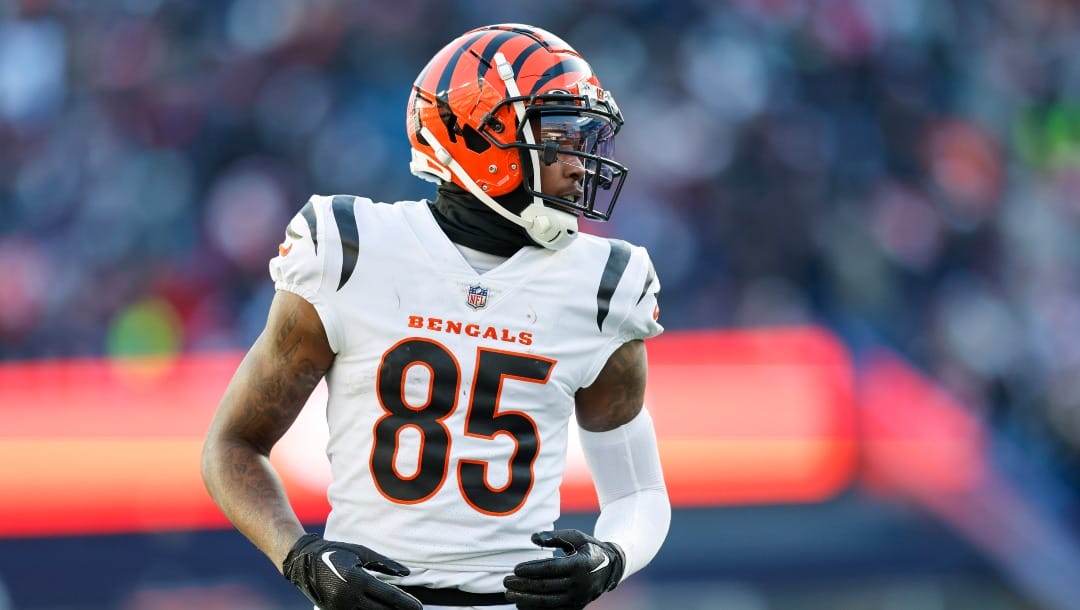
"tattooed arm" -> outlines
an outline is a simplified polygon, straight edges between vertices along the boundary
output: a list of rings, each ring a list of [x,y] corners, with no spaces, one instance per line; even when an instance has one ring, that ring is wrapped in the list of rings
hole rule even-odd
[[[579,390],[576,395],[576,417],[581,428],[591,432],[604,432],[626,424],[636,417],[642,409],[647,375],[647,362],[645,344],[639,339],[624,344],[611,355],[595,382],[591,386]]]
[[[202,453],[202,476],[210,494],[233,524],[280,568],[292,546],[305,532],[289,503],[280,480],[269,461],[270,450],[292,424],[314,388],[329,368],[334,357],[321,322],[313,306],[293,293],[278,290],[273,300],[265,328],[243,360],[226,390],[207,434]]]

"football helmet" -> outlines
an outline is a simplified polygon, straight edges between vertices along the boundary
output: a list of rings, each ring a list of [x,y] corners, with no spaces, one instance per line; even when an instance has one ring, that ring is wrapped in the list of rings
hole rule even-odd
[[[566,42],[544,29],[522,24],[500,24],[477,28],[462,35],[438,51],[416,79],[407,106],[407,129],[412,151],[411,170],[416,176],[438,183],[450,181],[462,187],[508,220],[524,228],[533,240],[547,248],[560,249],[568,245],[576,234],[578,215],[597,220],[608,220],[629,169],[612,159],[612,141],[624,121],[611,93],[603,89],[588,63]],[[579,163],[584,169],[581,197],[568,198],[542,193],[540,181],[540,163],[549,165],[559,162]],[[532,201],[516,214],[495,199],[522,187]]]

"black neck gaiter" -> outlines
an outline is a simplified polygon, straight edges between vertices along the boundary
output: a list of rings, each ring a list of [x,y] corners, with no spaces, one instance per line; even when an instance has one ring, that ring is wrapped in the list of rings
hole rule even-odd
[[[437,223],[452,241],[461,245],[498,256],[511,256],[524,246],[536,246],[523,228],[507,220],[463,189],[451,183],[444,183],[437,188],[437,196],[431,207]],[[498,202],[514,213],[520,213],[528,203],[528,195],[520,189],[506,196],[497,198]]]

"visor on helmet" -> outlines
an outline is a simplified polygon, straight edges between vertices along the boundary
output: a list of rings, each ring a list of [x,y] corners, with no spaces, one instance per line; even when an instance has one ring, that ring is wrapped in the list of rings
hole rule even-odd
[[[531,106],[526,112],[526,118],[533,131],[533,144],[529,144],[521,133],[516,145],[526,151],[535,150],[541,163],[548,164],[557,162],[581,165],[585,171],[582,185],[583,193],[580,200],[574,201],[536,191],[530,178],[524,181],[524,187],[529,193],[557,206],[580,214],[591,219],[608,220],[627,172],[626,168],[614,160],[614,137],[621,123],[616,116],[600,108],[594,109],[572,104],[553,103],[549,98],[544,103]],[[525,163],[526,170],[530,170],[530,164]]]

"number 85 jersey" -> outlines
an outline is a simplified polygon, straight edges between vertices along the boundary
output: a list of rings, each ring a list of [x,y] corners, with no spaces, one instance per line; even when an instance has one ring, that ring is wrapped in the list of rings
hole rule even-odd
[[[269,267],[277,289],[296,293],[315,306],[336,357],[327,377],[328,454],[332,470],[326,538],[364,544],[414,569],[401,583],[501,591],[501,578],[519,562],[551,554],[530,543],[531,533],[551,528],[559,513],[559,487],[565,466],[568,424],[577,390],[591,385],[613,351],[627,341],[655,336],[663,330],[656,320],[659,283],[644,248],[583,234],[561,252],[526,246],[493,270],[478,275],[442,231],[424,200],[383,204],[352,196],[314,197],[288,224],[285,240]]]

